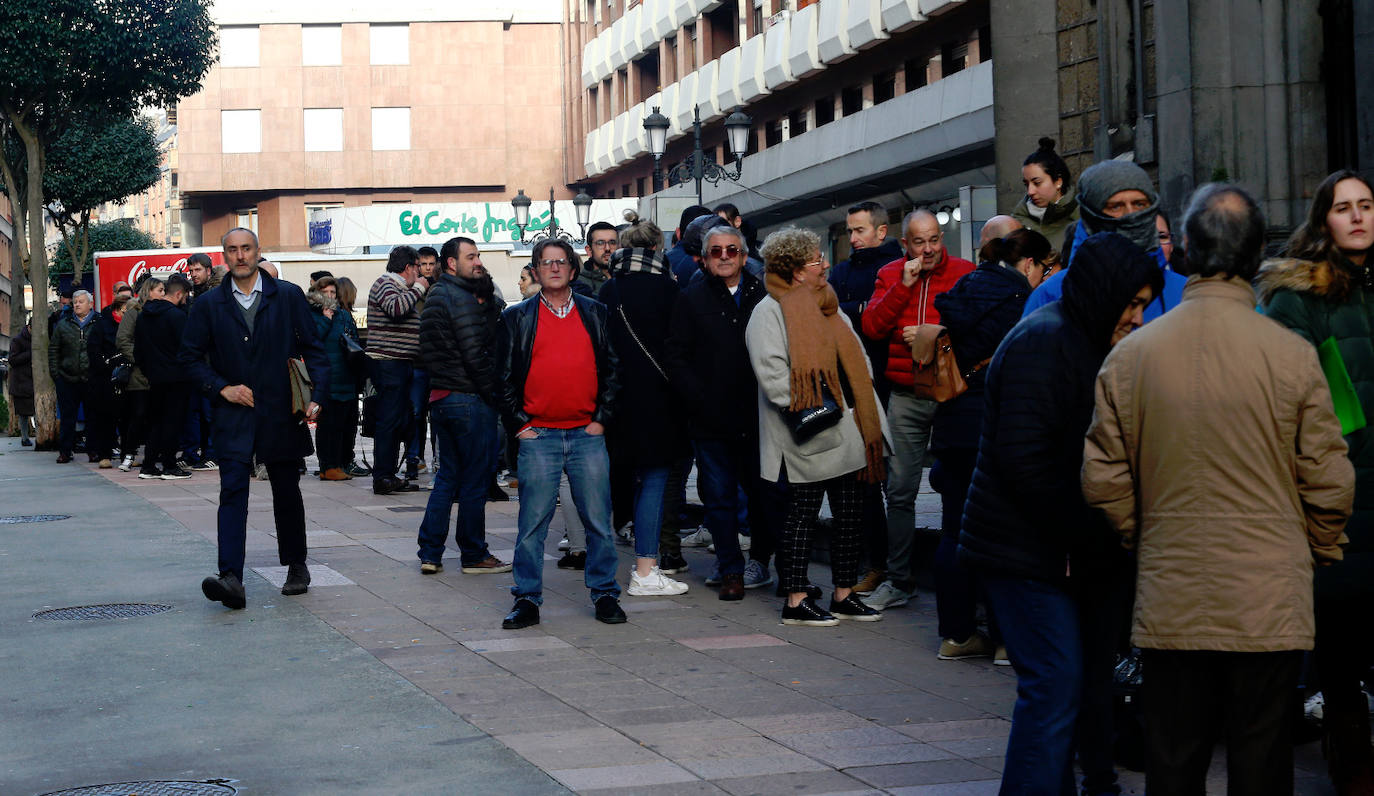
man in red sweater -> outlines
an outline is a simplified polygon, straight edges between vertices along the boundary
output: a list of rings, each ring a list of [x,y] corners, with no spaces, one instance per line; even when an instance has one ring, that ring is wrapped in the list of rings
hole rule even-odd
[[[610,625],[627,621],[618,601],[620,590],[616,580],[617,556],[611,531],[610,468],[604,434],[618,388],[617,359],[609,340],[605,305],[571,290],[581,264],[570,244],[558,239],[540,241],[530,254],[541,292],[504,311],[502,318],[507,339],[504,373],[509,389],[505,414],[519,441],[519,495],[518,534],[513,564],[515,605],[501,627],[517,630],[539,623],[546,534],[555,509],[562,473],[567,473],[576,508],[586,529],[587,551],[584,580],[591,593],[597,619]]]
[[[885,374],[892,388],[887,411],[895,454],[889,462],[887,489],[889,546],[886,579],[865,599],[865,603],[880,610],[906,604],[916,592],[912,559],[915,535],[914,509],[937,402],[914,397],[914,367],[910,346],[916,330],[921,324],[940,324],[940,316],[934,305],[935,298],[976,267],[971,262],[950,256],[943,243],[941,228],[934,214],[921,208],[908,214],[903,221],[903,245],[907,257],[884,265],[878,272],[874,293],[862,314],[863,333],[872,339],[888,339],[888,358]]]

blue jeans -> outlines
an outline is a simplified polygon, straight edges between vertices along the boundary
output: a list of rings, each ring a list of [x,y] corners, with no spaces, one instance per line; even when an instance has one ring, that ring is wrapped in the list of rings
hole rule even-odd
[[[516,598],[542,604],[542,574],[546,536],[555,510],[561,474],[566,472],[580,519],[586,528],[588,549],[584,580],[594,602],[602,596],[620,597],[620,590],[615,578],[618,560],[611,532],[610,466],[604,435],[589,435],[583,427],[570,429],[536,428],[537,438],[520,440],[518,464],[519,494],[518,534],[513,564],[514,584],[511,589]]]
[[[491,442],[495,435],[496,412],[478,396],[466,393],[453,393],[428,407],[437,435],[440,465],[418,534],[418,556],[421,561],[440,563],[445,549],[452,506],[456,499],[459,507],[455,535],[464,566],[484,561],[490,554],[485,540],[485,508],[488,480],[494,465]]]
[[[1045,582],[1003,577],[982,573],[982,579],[1018,679],[1013,721],[1004,764],[1001,793],[1031,796],[1072,796],[1075,792],[1072,764],[1076,721],[1079,713],[1083,676],[1083,656],[1077,603],[1065,590]]]
[[[658,558],[661,528],[663,519],[666,488],[672,468],[665,466],[639,467],[635,472],[636,482],[634,505],[635,553],[638,558]]]
[[[405,444],[405,458],[407,462],[423,460],[427,433],[426,418],[429,408],[430,379],[427,371],[422,368],[416,367],[413,372],[410,394],[411,411],[415,421],[413,432]]]
[[[377,417],[374,441],[374,452],[373,483],[396,476],[400,449],[403,437],[409,429],[411,416],[410,391],[414,364],[406,360],[371,359],[370,364],[372,381],[377,394]]]
[[[697,487],[704,506],[704,522],[715,545],[718,567],[721,575],[743,574],[745,561],[738,543],[741,509],[753,508],[745,496],[753,485],[749,483],[750,477],[757,483],[757,473],[749,474],[742,465],[741,445],[719,440],[696,440],[694,444],[697,463]]]

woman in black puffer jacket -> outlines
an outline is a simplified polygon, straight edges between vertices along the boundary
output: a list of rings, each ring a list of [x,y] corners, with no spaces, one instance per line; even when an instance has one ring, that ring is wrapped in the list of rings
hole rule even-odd
[[[1003,338],[1020,319],[1025,300],[1045,276],[1045,261],[1053,247],[1039,232],[1023,229],[987,243],[980,252],[978,268],[960,279],[951,290],[936,297],[935,306],[950,335],[960,372],[966,374],[967,392],[939,406],[933,421],[931,452],[937,459],[930,473],[931,486],[942,495],[942,537],[935,557],[935,573],[938,627],[942,641],[938,657],[949,660],[990,655],[996,650],[997,633],[991,621],[992,640],[976,630],[978,587],[972,573],[961,566],[956,553],[965,500],[974,469],[983,412],[985,367]],[[994,662],[1006,665],[1005,656],[997,655]]]
[[[1149,255],[1118,233],[1102,233],[1086,239],[1066,275],[1062,298],[1033,312],[1006,334],[986,370],[985,401],[979,450],[964,513],[958,553],[961,563],[975,570],[983,584],[1018,677],[1018,693],[1003,771],[1003,793],[1072,793],[1075,729],[1082,703],[1086,719],[1102,716],[1094,696],[1085,696],[1085,679],[1110,681],[1113,649],[1095,636],[1102,631],[1084,626],[1104,620],[1091,606],[1109,601],[1097,590],[1122,587],[1115,559],[1124,553],[1104,519],[1085,504],[1080,485],[1085,435],[1093,413],[1095,377],[1113,344],[1142,323],[1143,309],[1162,288],[1162,273]],[[1088,778],[1113,778],[1109,726],[1091,738],[1079,737],[1079,749]],[[1085,781],[1085,789],[1096,794],[1114,789],[1115,783]],[[1105,667],[1085,658],[1105,648]]]

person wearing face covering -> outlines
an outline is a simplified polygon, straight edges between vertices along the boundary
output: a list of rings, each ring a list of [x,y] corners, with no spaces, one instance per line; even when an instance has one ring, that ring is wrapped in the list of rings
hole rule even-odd
[[[1079,177],[1077,198],[1080,218],[1071,246],[1066,246],[1065,259],[1071,267],[1084,241],[1090,236],[1104,232],[1114,232],[1123,236],[1149,255],[1163,274],[1163,288],[1143,313],[1146,324],[1181,302],[1186,277],[1167,268],[1168,259],[1160,248],[1157,221],[1159,213],[1159,198],[1147,173],[1136,164],[1124,161],[1108,160],[1091,166]],[[1023,311],[1024,318],[1046,304],[1061,299],[1068,268],[1048,278],[1030,296]]]
[[[1103,233],[1088,238],[1063,283],[1063,298],[1017,324],[1001,342],[985,371],[985,404],[976,463],[963,514],[957,555],[981,579],[1018,679],[1018,694],[1003,772],[1002,793],[1072,794],[1075,739],[1085,773],[1084,791],[1095,794],[1117,792],[1110,754],[1110,726],[1101,731],[1096,691],[1088,690],[1104,676],[1109,687],[1113,663],[1111,646],[1103,640],[1105,581],[1120,580],[1114,555],[1124,555],[1103,518],[1087,506],[1079,487],[1084,437],[1092,418],[1095,375],[1113,346],[1141,324],[1143,311],[1162,287],[1163,273],[1140,248],[1119,234]],[[1080,706],[1093,727],[1080,725]],[[1115,585],[1129,589],[1129,579]]]

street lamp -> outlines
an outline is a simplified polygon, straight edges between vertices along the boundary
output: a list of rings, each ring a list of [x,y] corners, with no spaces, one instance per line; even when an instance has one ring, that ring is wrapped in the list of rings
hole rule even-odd
[[[688,179],[694,180],[699,205],[702,201],[702,183],[704,179],[715,185],[723,179],[739,181],[742,170],[742,159],[747,154],[752,122],[750,117],[737,108],[725,121],[727,144],[735,159],[735,168],[733,173],[715,162],[702,149],[699,107],[694,106],[693,132],[694,146],[692,153],[681,163],[669,170],[667,178],[670,183],[684,182]],[[643,126],[647,133],[650,152],[654,158],[653,184],[655,193],[662,189],[661,160],[666,150],[667,136],[670,122],[655,105],[652,113],[644,119]]]
[[[534,234],[531,243],[548,238],[561,239],[574,244],[581,243],[582,239],[574,238],[570,232],[559,228],[555,208],[555,192],[552,186],[549,190],[549,222],[545,229]],[[533,201],[519,188],[517,195],[511,199],[515,223],[520,231],[520,242],[525,243],[525,230],[530,224],[530,208]],[[576,220],[581,228],[582,238],[585,239],[586,229],[590,221],[591,208],[594,200],[585,190],[581,190],[572,201],[575,210]]]

